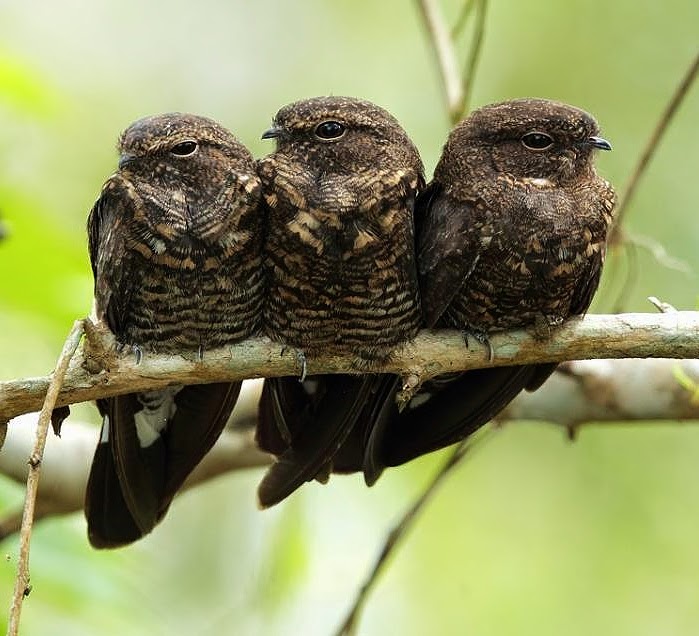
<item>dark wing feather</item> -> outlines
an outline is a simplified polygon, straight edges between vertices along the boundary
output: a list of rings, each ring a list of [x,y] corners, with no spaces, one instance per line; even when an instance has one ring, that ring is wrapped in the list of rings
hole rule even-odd
[[[89,258],[94,279],[94,294],[98,318],[106,321],[111,331],[116,334],[120,333],[122,310],[126,303],[124,272],[128,271],[127,254],[125,249],[122,225],[132,214],[130,198],[119,191],[121,182],[118,177],[112,177],[104,186],[88,217],[87,226]],[[103,420],[102,430],[91,468],[86,491],[85,512],[88,523],[88,533],[91,544],[96,547],[115,547],[138,539],[143,533],[128,506],[123,494],[113,451],[115,424],[118,413],[127,413],[135,408],[133,404],[134,395],[97,401]]]
[[[473,243],[476,238],[471,228],[471,218],[470,209],[467,204],[455,201],[445,193],[441,192],[439,185],[434,183],[419,195],[416,205],[417,248],[417,255],[423,311],[426,327],[433,327],[465,283],[478,261],[478,253],[479,245]]]
[[[98,318],[106,321],[110,329],[119,340],[124,322],[124,318],[129,306],[132,289],[129,276],[132,267],[130,252],[126,247],[126,233],[123,228],[133,216],[134,209],[137,204],[118,176],[113,176],[104,186],[88,217],[87,226],[89,255],[94,278],[94,295]]]
[[[127,505],[122,492],[110,441],[111,429],[108,419],[105,419],[92,463],[87,485],[85,504],[85,515],[87,520],[89,541],[94,548],[110,548],[131,543],[143,535]],[[106,400],[98,400],[98,406],[104,418],[108,413],[111,410]]]
[[[398,465],[424,454],[452,444],[470,435],[500,412],[536,375],[537,367],[501,367],[477,370],[438,379],[428,384],[399,415],[387,418],[382,440],[374,444],[375,465]],[[476,219],[479,201],[457,201],[434,183],[422,194],[418,242],[418,264],[424,313],[427,326],[434,326],[468,280],[479,260],[481,228],[476,226],[483,219]]]
[[[278,456],[288,449],[292,441],[303,427],[303,423],[308,421],[313,417],[314,401],[318,401],[317,394],[323,391],[320,378],[311,376],[303,382],[291,377],[271,378],[265,379],[258,407],[258,420],[255,436],[256,443],[261,450]]]
[[[263,431],[258,433],[258,440],[266,440],[267,447],[285,448],[276,462],[263,477],[258,489],[258,499],[261,507],[268,507],[281,501],[306,482],[317,477],[330,463],[356,424],[368,401],[375,392],[374,388],[382,376],[370,375],[357,376],[336,374],[309,378],[305,382],[317,382],[315,393],[299,401],[298,380],[290,377],[266,380],[267,390],[263,392],[260,409]],[[286,407],[297,405],[292,411]],[[290,435],[289,443],[284,439]]]
[[[589,263],[587,275],[581,278],[575,290],[570,307],[570,316],[584,315],[589,308],[600,281],[604,258],[604,254],[599,252],[594,254]]]
[[[396,402],[396,395],[401,386],[401,377],[391,374],[376,375],[376,382],[372,383],[371,392],[358,418],[357,423],[333,459],[333,471],[340,473],[363,471],[365,482],[370,486],[376,482],[384,468],[381,452],[384,432],[394,418],[398,417],[398,408]]]
[[[468,437],[498,414],[527,384],[536,367],[498,367],[489,369],[481,369],[465,372],[447,380],[440,379],[433,385],[427,385],[392,424],[385,434],[382,446],[382,459],[386,466],[397,466],[422,455],[447,446]]]
[[[241,382],[186,386],[175,396],[176,410],[174,417],[168,422],[166,437],[166,479],[164,488],[159,504],[159,517],[163,516],[174,496],[186,479],[219,438],[235,406],[242,384]]]
[[[372,399],[370,412],[362,418],[370,425],[364,441],[362,468],[365,482],[368,486],[372,486],[381,475],[386,465],[383,461],[382,454],[385,432],[393,420],[397,418],[399,413],[396,401],[396,396],[401,387],[401,377],[393,375],[384,375],[382,381],[376,387],[376,396]]]

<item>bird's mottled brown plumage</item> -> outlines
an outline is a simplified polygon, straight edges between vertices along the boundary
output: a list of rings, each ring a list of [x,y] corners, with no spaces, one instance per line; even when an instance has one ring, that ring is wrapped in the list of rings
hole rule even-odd
[[[416,194],[423,182],[422,165],[417,151],[397,121],[388,112],[369,102],[345,97],[320,97],[287,105],[276,114],[273,128],[264,135],[277,138],[277,150],[258,163],[269,218],[264,260],[268,289],[264,312],[266,334],[311,356],[322,351],[354,354],[368,361],[385,360],[395,346],[415,336],[421,319],[414,249],[413,209]],[[397,381],[381,376],[322,376],[300,387],[292,377],[267,381],[263,395],[258,439],[262,446],[282,454],[260,485],[260,503],[267,506],[285,497],[306,480],[314,478],[330,460],[364,408],[373,409],[379,386]]]
[[[534,328],[541,336],[570,317],[585,313],[598,286],[615,199],[611,186],[594,172],[593,152],[596,148],[610,149],[608,142],[598,137],[598,125],[590,115],[572,106],[542,99],[522,99],[484,107],[474,112],[451,132],[431,183],[418,201],[418,258],[423,308],[427,327],[456,327],[481,339],[496,331],[517,328]],[[462,439],[493,417],[523,388],[536,389],[552,373],[555,364],[478,370],[427,386],[425,393],[396,420],[383,439],[385,462],[391,466]]]
[[[88,220],[89,248],[95,283],[96,316],[106,322],[120,344],[134,349],[138,354],[191,352],[195,356],[205,355],[205,350],[245,338],[259,331],[262,300],[260,185],[252,155],[229,132],[212,120],[192,115],[169,114],[139,119],[124,132],[119,143],[119,170],[107,180]],[[101,400],[97,403],[104,418],[102,436],[93,462],[86,499],[89,538],[96,547],[110,547],[130,542],[149,532],[164,515],[177,489],[218,437],[236,401],[240,383],[180,387]]]

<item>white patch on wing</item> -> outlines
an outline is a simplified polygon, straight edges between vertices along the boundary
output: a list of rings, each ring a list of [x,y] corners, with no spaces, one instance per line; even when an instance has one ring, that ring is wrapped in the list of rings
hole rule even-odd
[[[134,415],[137,434],[141,448],[147,448],[160,438],[161,431],[165,429],[169,420],[174,416],[176,411],[175,396],[182,389],[182,385],[177,385],[158,391],[153,391],[137,394],[137,399],[143,408]]]
[[[109,429],[110,425],[109,416],[105,414],[103,417],[102,429],[101,431],[99,443],[104,444],[108,443],[109,439]]]

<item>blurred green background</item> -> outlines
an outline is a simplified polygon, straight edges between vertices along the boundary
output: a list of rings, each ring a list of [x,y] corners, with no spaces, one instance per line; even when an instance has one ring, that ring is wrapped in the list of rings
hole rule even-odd
[[[429,176],[448,130],[439,81],[414,2],[354,0],[145,2],[135,1],[0,2],[0,213],[10,234],[0,245],[0,378],[45,374],[52,366],[73,319],[89,312],[92,282],[86,252],[85,219],[104,179],[114,170],[116,137],[134,118],[176,109],[209,115],[231,128],[257,157],[272,150],[259,137],[280,105],[299,98],[327,93],[363,96],[393,111],[420,148]],[[450,478],[397,553],[371,600],[360,626],[360,634],[589,635],[697,634],[699,618],[699,427],[674,425],[586,428],[572,445],[556,427],[534,423],[508,426]],[[229,475],[178,498],[164,523],[138,545],[109,554],[89,549],[82,515],[44,522],[35,531],[32,552],[32,592],[23,609],[22,633],[31,635],[134,634],[329,634],[337,626],[373,561],[386,532],[445,457],[439,453],[387,474],[369,491],[358,476],[333,478],[328,486],[312,484],[273,511],[257,512],[254,494],[260,471]],[[570,102],[594,113],[615,150],[599,158],[599,170],[620,189],[668,98],[696,52],[699,37],[699,3],[687,1],[573,0],[566,2],[493,0],[489,6],[484,47],[473,98],[474,106],[517,96],[543,96]],[[640,251],[625,310],[649,311],[645,296],[656,295],[680,308],[695,308],[699,265],[699,87],[694,87],[657,153],[628,215],[627,229],[656,238],[695,273],[677,273]],[[610,311],[626,281],[626,259],[611,258],[594,310]],[[0,547],[9,557],[0,561],[0,628],[6,618],[16,562],[16,538]],[[0,514],[21,504],[22,490],[0,479]],[[452,23],[462,3],[450,0],[443,5]],[[88,406],[75,410],[76,417],[97,419]]]

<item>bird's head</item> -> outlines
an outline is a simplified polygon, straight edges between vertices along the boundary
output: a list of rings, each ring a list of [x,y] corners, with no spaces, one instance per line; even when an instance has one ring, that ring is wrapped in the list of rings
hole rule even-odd
[[[330,96],[307,99],[290,104],[280,109],[274,118],[272,127],[262,135],[263,139],[277,139],[277,154],[282,154],[299,161],[314,172],[348,174],[366,170],[380,170],[386,167],[398,169],[402,168],[422,173],[422,164],[417,150],[398,122],[390,113],[370,102],[354,98]]]
[[[122,133],[118,144],[120,172],[142,179],[150,183],[158,183],[170,188],[187,187],[196,190],[206,189],[207,185],[224,178],[226,173],[232,170],[253,173],[254,161],[248,150],[227,130],[211,119],[189,114],[169,113],[142,118],[135,122]]]
[[[446,144],[442,160],[436,171],[436,175],[445,170],[464,170],[479,177],[492,176],[492,172],[509,175],[517,180],[535,179],[542,184],[550,183],[553,187],[565,185],[593,174],[593,153],[595,149],[611,150],[611,145],[599,135],[599,126],[592,116],[578,108],[550,100],[525,98],[486,106],[475,111],[453,130]]]

